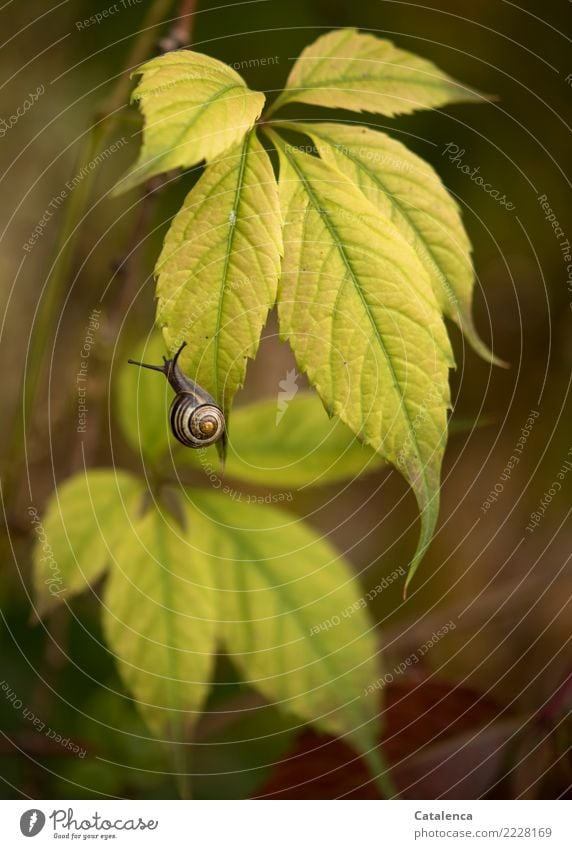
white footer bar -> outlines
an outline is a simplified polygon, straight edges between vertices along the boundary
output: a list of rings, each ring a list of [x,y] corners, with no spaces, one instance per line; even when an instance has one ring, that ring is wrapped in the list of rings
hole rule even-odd
[[[571,801],[263,801],[173,801],[163,800],[61,801],[0,801],[1,842],[3,846],[84,845],[96,842],[119,847],[197,847],[201,849],[259,849],[353,849],[357,847],[403,849],[411,847],[488,847],[545,847],[549,849],[568,849],[572,848]]]

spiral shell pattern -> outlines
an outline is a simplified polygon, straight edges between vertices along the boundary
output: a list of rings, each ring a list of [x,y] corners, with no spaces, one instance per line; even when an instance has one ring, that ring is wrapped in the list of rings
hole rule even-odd
[[[216,442],[223,436],[225,429],[225,422],[222,410],[214,404],[205,403],[197,405],[195,397],[191,394],[181,393],[175,397],[171,406],[170,415],[171,428],[174,435],[181,443],[188,447],[196,448],[208,446]]]

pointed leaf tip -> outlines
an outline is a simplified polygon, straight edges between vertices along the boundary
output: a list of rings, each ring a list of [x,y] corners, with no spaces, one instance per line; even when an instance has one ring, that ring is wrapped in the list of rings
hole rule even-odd
[[[486,102],[487,96],[454,80],[430,61],[397,47],[389,40],[350,28],[332,31],[321,36],[303,51],[293,66],[284,90],[266,113],[272,113],[289,102],[301,102],[327,107],[380,114],[391,116],[410,113],[420,109],[436,108],[458,102]]]

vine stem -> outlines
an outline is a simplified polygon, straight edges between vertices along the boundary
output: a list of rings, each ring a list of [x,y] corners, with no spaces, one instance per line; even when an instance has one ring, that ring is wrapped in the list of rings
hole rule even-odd
[[[30,422],[36,402],[45,360],[47,338],[57,319],[57,313],[62,297],[74,254],[75,238],[78,232],[77,222],[82,219],[95,179],[95,170],[90,169],[71,196],[66,206],[64,218],[57,240],[54,260],[45,285],[45,294],[32,333],[32,339],[9,437],[6,456],[9,464],[5,472],[3,486],[3,497],[6,504],[13,503],[18,494],[18,488],[20,479],[19,468],[25,454],[25,444]],[[77,173],[86,162],[90,162],[115,129],[130,88],[129,72],[148,56],[157,40],[157,29],[161,26],[174,0],[156,0],[145,16],[142,27],[130,51],[123,70],[120,74],[111,93],[94,115],[94,124],[86,132],[78,154],[76,167],[73,173]]]
[[[15,502],[19,492],[19,468],[25,454],[29,423],[34,411],[45,361],[46,341],[57,320],[57,315],[73,259],[76,240],[94,184],[94,171],[90,169],[67,202],[55,249],[55,256],[45,284],[45,294],[33,329],[30,349],[8,441],[8,456],[10,462],[3,479],[1,496],[5,505]],[[155,0],[145,17],[141,28],[112,91],[95,113],[92,126],[84,132],[74,172],[93,159],[115,130],[128,97],[130,86],[129,72],[147,59],[157,41],[157,31],[165,21],[174,0]],[[159,50],[164,53],[190,43],[197,0],[181,0],[179,12],[166,39],[159,43]],[[190,776],[186,769],[185,749],[175,747],[174,757],[177,784],[181,797],[187,799],[192,797]],[[44,666],[52,646],[57,646],[52,635],[48,633],[49,641],[43,657]],[[145,201],[148,193],[145,188]]]
[[[187,771],[187,761],[185,749],[186,744],[182,742],[178,743],[174,743],[172,749],[172,756],[175,781],[180,798],[184,800],[188,800],[193,798],[191,776]]]
[[[391,775],[390,769],[386,761],[385,756],[380,746],[379,748],[374,748],[367,751],[363,752],[362,756],[370,768],[375,783],[383,798],[387,799],[398,798],[399,794]]]

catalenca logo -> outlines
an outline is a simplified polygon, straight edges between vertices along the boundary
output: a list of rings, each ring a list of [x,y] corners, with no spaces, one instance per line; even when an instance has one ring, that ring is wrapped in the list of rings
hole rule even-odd
[[[29,837],[33,837],[40,833],[44,826],[46,821],[46,817],[42,811],[38,809],[31,809],[22,814],[20,821],[20,828],[23,835]]]

